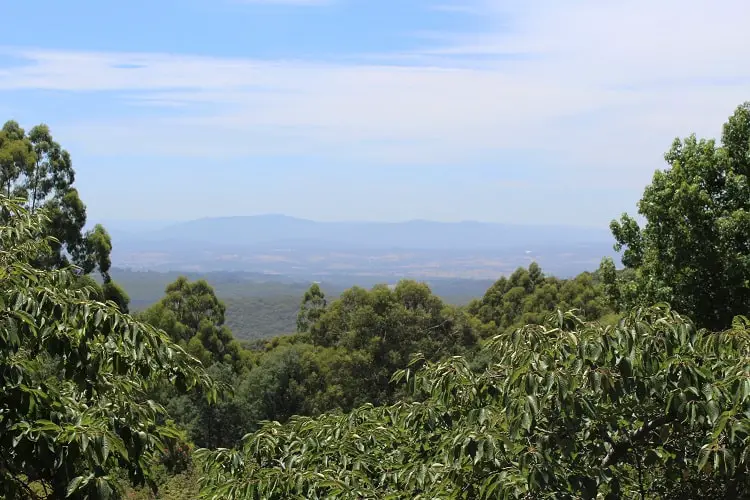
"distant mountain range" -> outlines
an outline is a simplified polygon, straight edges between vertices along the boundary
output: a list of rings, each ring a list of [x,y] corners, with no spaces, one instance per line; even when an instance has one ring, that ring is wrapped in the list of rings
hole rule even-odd
[[[421,220],[402,222],[319,222],[281,215],[262,215],[197,219],[187,222],[141,225],[131,221],[104,222],[113,238],[113,257],[118,266],[146,269],[203,271],[234,270],[300,276],[316,276],[333,274],[410,276],[493,277],[535,260],[557,273],[573,274],[596,266],[603,255],[612,255],[612,237],[607,229],[575,226],[502,224],[469,221],[459,222],[440,222]]]
[[[323,246],[342,245],[347,248],[454,249],[481,249],[514,247],[528,245],[558,243],[598,243],[611,241],[611,235],[606,228],[576,226],[503,224],[470,221],[458,222],[440,222],[421,220],[402,222],[320,222],[281,215],[260,215],[196,219],[191,221],[169,224],[157,229],[150,227],[140,231],[134,230],[134,223],[128,223],[126,231],[111,231],[120,236],[147,241],[174,241],[212,243],[221,245],[264,246],[275,244]],[[123,227],[115,222],[114,227]]]

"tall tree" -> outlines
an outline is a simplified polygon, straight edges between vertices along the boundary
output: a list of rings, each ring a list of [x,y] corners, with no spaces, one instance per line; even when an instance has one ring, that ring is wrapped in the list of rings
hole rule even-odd
[[[16,121],[7,121],[0,131],[0,185],[5,196],[10,197],[14,195],[22,195],[21,191],[22,187],[17,184],[18,179],[28,171],[29,166],[35,162],[35,155],[30,141],[26,136],[24,131]]]
[[[51,194],[56,191],[64,192],[74,183],[75,175],[70,154],[54,141],[47,125],[42,124],[32,128],[28,135],[28,140],[31,144],[35,154],[33,162],[27,165],[22,187],[27,193],[32,212],[46,201]]]
[[[105,229],[99,225],[90,231],[84,232],[87,218],[85,205],[74,187],[75,175],[70,154],[54,140],[48,126],[43,124],[34,127],[27,133],[16,121],[7,121],[0,131],[0,185],[4,194],[9,197],[18,197],[26,200],[24,206],[31,214],[44,207],[47,217],[45,233],[55,238],[49,242],[49,250],[37,264],[50,268],[60,268],[72,263],[82,268],[85,274],[98,270],[101,274],[105,284],[111,281],[108,271],[110,266],[111,240]],[[126,295],[112,296],[127,309]]]
[[[234,340],[230,330],[224,323],[226,307],[222,301],[218,299],[213,288],[204,280],[189,281],[186,277],[179,277],[176,281],[168,285],[165,290],[165,295],[160,301],[141,313],[141,318],[153,325],[166,331],[174,340],[187,348],[189,352],[208,364],[215,362],[228,362],[239,363],[242,356],[239,344]]]
[[[368,291],[359,287],[352,287],[326,307],[309,328],[312,344],[327,349],[321,358],[323,365],[340,367],[344,373],[357,373],[362,375],[358,397],[345,396],[346,401],[366,400],[379,404],[393,400],[395,388],[388,382],[393,372],[407,365],[412,354],[420,352],[428,359],[438,359],[444,356],[466,352],[475,348],[478,339],[467,314],[457,308],[445,305],[426,284],[410,280],[402,280],[394,287],[379,284]],[[335,380],[335,375],[328,379]]]
[[[0,195],[0,208],[6,216],[0,223],[0,400],[0,494],[4,499],[73,498],[109,498],[118,493],[117,472],[124,470],[136,485],[151,480],[164,451],[179,440],[179,432],[167,421],[164,409],[147,398],[147,391],[157,383],[173,383],[182,391],[198,384],[212,400],[216,398],[213,385],[197,361],[172,342],[166,334],[123,314],[116,308],[91,298],[98,293],[81,284],[79,278],[68,269],[42,269],[34,267],[39,255],[49,252],[50,236],[46,233],[47,210],[38,210],[33,214],[23,206]]]
[[[313,283],[305,293],[303,297],[297,317],[297,331],[301,333],[305,333],[309,332],[311,326],[316,323],[319,318],[326,311],[327,303],[325,296],[318,283]]]
[[[590,273],[583,273],[571,279],[564,280],[544,275],[539,265],[533,261],[527,269],[519,268],[508,277],[502,277],[491,286],[482,298],[471,302],[468,307],[469,311],[476,316],[490,329],[508,330],[527,324],[542,324],[549,314],[559,308],[564,310],[577,309],[581,315],[590,320],[598,319],[609,312],[598,276]]]
[[[711,139],[697,139],[694,134],[683,140],[676,139],[665,157],[669,168],[655,172],[651,185],[647,186],[638,205],[638,211],[647,221],[642,229],[636,220],[627,214],[611,224],[616,250],[623,251],[622,262],[625,267],[634,271],[632,281],[618,280],[612,261],[603,261],[604,274],[609,276],[610,295],[624,308],[639,303],[670,302],[677,310],[690,315],[702,326],[718,329],[728,326],[735,315],[746,313],[750,298],[750,204],[750,102],[740,106],[724,125],[720,147]]]

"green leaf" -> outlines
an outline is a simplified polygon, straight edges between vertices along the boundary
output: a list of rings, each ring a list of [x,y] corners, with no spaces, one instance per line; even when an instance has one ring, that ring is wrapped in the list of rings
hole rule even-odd
[[[100,499],[104,500],[108,500],[112,495],[112,489],[106,477],[98,477],[96,480],[96,486],[98,495]]]
[[[531,394],[527,396],[527,400],[532,411],[535,416],[539,413],[539,408],[536,396],[533,394]]]
[[[712,434],[712,439],[715,440],[719,437],[724,430],[726,426],[729,419],[733,417],[734,412],[730,410],[722,413],[715,425]]]
[[[73,479],[68,485],[66,492],[66,497],[70,497],[77,491],[81,488],[85,486],[95,476],[92,474],[85,476],[78,476]]]
[[[532,423],[532,417],[528,411],[524,411],[522,414],[522,428],[527,431],[529,431],[531,427]]]
[[[699,470],[703,471],[705,468],[711,455],[711,445],[708,444],[701,447],[698,460],[697,467]]]
[[[53,422],[48,420],[42,420],[38,420],[34,422],[33,430],[38,432],[39,431],[50,431],[59,432],[61,431],[61,427]]]
[[[715,423],[719,417],[720,413],[720,409],[716,401],[711,400],[706,404],[706,408],[707,414],[711,423]]]

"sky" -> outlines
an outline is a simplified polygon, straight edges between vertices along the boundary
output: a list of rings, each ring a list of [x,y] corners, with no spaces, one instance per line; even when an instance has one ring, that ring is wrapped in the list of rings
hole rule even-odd
[[[604,226],[623,212],[634,212],[639,197],[676,136],[719,137],[722,125],[738,104],[750,99],[749,29],[750,3],[745,0],[231,0],[130,0],[126,2],[36,0],[5,3],[0,41],[0,119],[14,119],[27,129],[43,121],[72,156],[79,190],[92,220],[172,221],[217,216],[278,213],[318,220],[464,220]]]

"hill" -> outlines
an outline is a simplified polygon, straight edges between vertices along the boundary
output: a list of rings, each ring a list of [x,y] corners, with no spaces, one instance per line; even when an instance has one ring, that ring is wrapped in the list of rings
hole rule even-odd
[[[555,242],[565,245],[572,244],[610,242],[611,237],[607,229],[578,226],[501,224],[471,221],[453,222],[443,222],[420,220],[401,222],[321,222],[281,215],[257,215],[228,217],[206,218],[171,224],[158,229],[145,231],[130,231],[132,236],[148,241],[194,242],[259,246],[284,244],[294,247],[315,248],[386,249],[441,250],[458,250],[495,249],[534,245],[546,245]]]
[[[246,340],[270,337],[293,332],[296,327],[296,318],[302,296],[312,281],[296,280],[279,276],[264,276],[256,273],[238,272],[180,272],[136,271],[117,268],[112,271],[113,278],[126,289],[131,299],[130,306],[133,311],[142,310],[162,298],[167,285],[183,274],[191,280],[206,279],[214,288],[218,297],[227,304],[227,323],[236,338]],[[426,280],[435,293],[449,303],[461,305],[474,298],[481,297],[491,284],[492,280],[456,279],[436,279]],[[328,298],[335,299],[349,287],[356,285],[368,288],[378,283],[396,283],[391,278],[374,276],[360,280],[353,277],[336,277],[320,283]]]
[[[166,225],[160,229],[134,231],[134,223],[110,225],[114,246],[113,257],[122,267],[145,270],[210,272],[215,271],[238,271],[287,276],[308,280],[348,276],[428,279],[437,278],[470,278],[495,279],[535,260],[551,273],[565,278],[597,267],[603,255],[612,255],[611,238],[606,229],[572,226],[541,226],[467,222],[412,221],[397,223],[365,222],[319,222],[278,215],[210,218]]]

